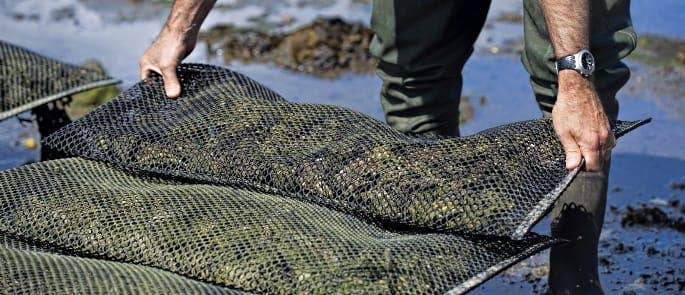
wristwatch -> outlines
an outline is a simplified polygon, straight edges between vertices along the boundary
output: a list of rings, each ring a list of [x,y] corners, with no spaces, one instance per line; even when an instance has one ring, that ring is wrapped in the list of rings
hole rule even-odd
[[[583,77],[591,77],[595,69],[595,59],[591,52],[587,50],[581,50],[575,54],[563,57],[557,60],[555,65],[556,67],[557,75],[559,71],[568,69],[578,71]]]

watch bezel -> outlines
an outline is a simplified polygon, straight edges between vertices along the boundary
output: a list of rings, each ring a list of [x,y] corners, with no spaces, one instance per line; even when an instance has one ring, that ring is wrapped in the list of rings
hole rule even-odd
[[[595,61],[594,57],[590,51],[586,50],[582,50],[574,55],[576,69],[577,69],[582,76],[588,77],[592,75],[595,69]],[[588,59],[586,62],[586,58]]]

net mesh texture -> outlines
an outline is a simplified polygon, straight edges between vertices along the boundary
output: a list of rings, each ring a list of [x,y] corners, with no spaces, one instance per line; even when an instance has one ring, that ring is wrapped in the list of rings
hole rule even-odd
[[[0,40],[0,89],[0,121],[36,107],[73,94],[98,87],[115,84],[119,81],[94,70],[68,64],[42,56],[23,48]]]
[[[5,235],[0,235],[0,270],[0,293],[7,294],[229,294],[233,295],[248,294],[243,292],[197,281],[169,272],[150,267],[125,263],[79,257],[61,253],[53,249],[42,248],[32,243],[28,243],[17,240]]]
[[[563,162],[563,151],[548,120],[533,120],[497,127],[465,138],[429,138],[405,135],[368,116],[341,107],[292,103],[247,77],[220,67],[185,63],[178,70],[184,92],[179,100],[165,98],[161,77],[157,76],[137,84],[100,108],[46,138],[43,143],[74,157],[32,164],[0,173],[0,257],[0,277],[21,279],[0,280],[0,289],[93,292],[147,290],[162,282],[172,292],[191,290],[204,293],[246,292],[284,294],[299,293],[357,293],[361,294],[416,293],[464,293],[512,264],[560,241],[528,232],[531,226],[546,213],[577,171],[566,172]],[[648,121],[616,122],[613,130],[618,137]]]
[[[0,200],[1,219],[0,230],[5,234],[62,249],[72,254],[153,267],[202,281],[248,291],[283,294],[300,293],[332,294],[443,293],[468,282],[479,275],[483,276],[536,252],[553,242],[547,238],[532,234],[522,241],[503,239],[470,239],[448,234],[412,234],[387,231],[350,215],[291,198],[226,187],[201,184],[184,184],[159,179],[135,177],[105,164],[78,158],[73,158],[33,164],[0,174],[0,183],[3,189]],[[53,264],[49,255],[36,255],[28,261],[28,267],[40,267]],[[21,272],[22,258],[3,261],[5,271]],[[112,268],[112,261],[92,260],[88,263],[103,270]],[[134,279],[144,281],[157,272],[139,272]]]
[[[576,173],[565,170],[563,147],[557,140],[550,120],[540,119],[506,125],[461,138],[425,138],[406,135],[373,118],[355,111],[336,106],[287,102],[276,93],[240,74],[218,67],[190,64],[178,70],[184,93],[179,100],[165,99],[160,76],[136,85],[114,100],[84,118],[48,137],[44,143],[68,154],[111,163],[130,170],[173,176],[195,181],[230,186],[295,197],[357,216],[369,221],[402,230],[447,232],[474,235],[491,235],[521,238],[546,211]],[[618,136],[644,122],[618,122],[614,130]]]

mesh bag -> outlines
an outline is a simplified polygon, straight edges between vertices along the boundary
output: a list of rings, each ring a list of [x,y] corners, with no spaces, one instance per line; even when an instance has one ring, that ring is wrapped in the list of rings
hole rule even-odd
[[[178,101],[165,98],[161,77],[156,77],[136,85],[115,99],[47,138],[45,144],[67,153],[110,163],[130,170],[293,197],[353,215],[387,229],[406,231],[452,233],[522,238],[534,223],[542,217],[578,171],[567,172],[564,163],[564,152],[556,137],[550,120],[533,120],[506,125],[461,138],[427,138],[405,135],[366,115],[336,106],[291,103],[259,84],[237,73],[218,67],[188,64],[178,70],[184,93]],[[617,122],[613,130],[617,137],[647,121]]]
[[[23,48],[4,42],[0,40],[0,121],[33,108],[72,94],[99,87],[118,83],[118,81],[96,71],[64,63],[42,56]]]
[[[0,289],[5,294],[162,294],[248,294],[243,292],[194,280],[175,274],[150,267],[110,261],[72,256],[49,250],[5,236],[0,235]]]
[[[15,279],[0,282],[19,292],[37,290],[98,292],[108,285],[123,293],[134,293],[165,283],[165,291],[228,292],[331,294],[464,293],[516,262],[559,241],[527,231],[546,212],[577,171],[565,172],[562,152],[549,120],[534,120],[507,125],[462,138],[428,138],[404,135],[361,113],[334,106],[291,103],[251,79],[222,68],[188,64],[177,69],[184,90],[180,100],[166,100],[160,76],[143,81],[101,107],[45,139],[46,145],[77,157],[39,163],[0,173],[0,256],[0,273]],[[617,137],[647,122],[614,123]]]
[[[280,294],[350,294],[427,293],[464,292],[511,264],[544,248],[554,242],[548,238],[531,234],[519,241],[499,238],[478,239],[435,233],[416,234],[391,232],[349,215],[297,199],[233,188],[203,184],[191,184],[150,177],[137,177],[103,163],[77,158],[36,163],[0,173],[0,257],[0,287],[22,291],[50,288],[41,290],[102,290],[107,286],[132,290],[162,284],[166,288],[183,288],[219,292],[218,285],[247,291]],[[122,286],[122,282],[131,282],[130,286]]]

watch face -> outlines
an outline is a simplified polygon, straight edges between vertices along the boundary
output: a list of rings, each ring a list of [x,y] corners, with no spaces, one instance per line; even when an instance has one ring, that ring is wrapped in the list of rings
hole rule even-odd
[[[581,58],[581,62],[582,68],[589,72],[593,71],[595,66],[595,62],[594,58],[591,53],[587,52],[586,52],[582,54]]]

